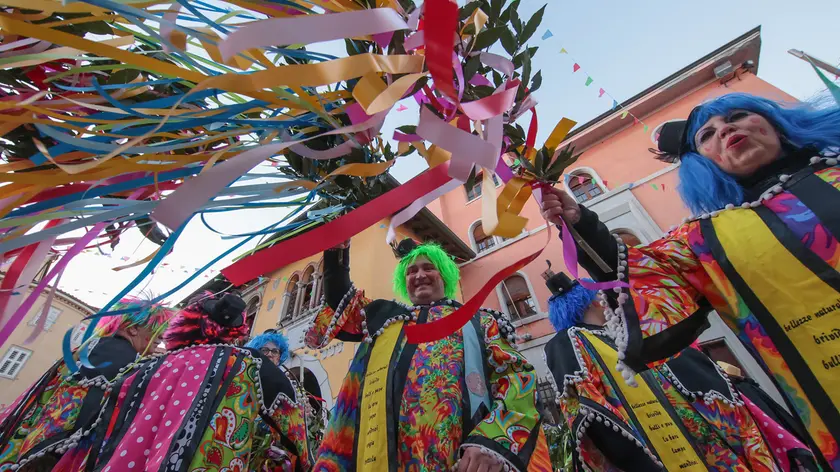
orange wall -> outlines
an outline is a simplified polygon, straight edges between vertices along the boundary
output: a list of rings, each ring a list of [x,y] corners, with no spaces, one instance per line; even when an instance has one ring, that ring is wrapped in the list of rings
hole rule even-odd
[[[637,182],[669,166],[655,159],[648,149],[654,146],[650,136],[658,125],[668,120],[687,117],[692,108],[705,100],[732,92],[746,92],[782,101],[793,102],[794,98],[751,74],[744,74],[741,79],[731,81],[725,86],[715,82],[701,88],[648,116],[640,117],[650,128],[646,133],[641,125],[630,126],[587,149],[568,173],[579,167],[588,167],[594,170],[602,180],[606,181],[608,190]],[[462,267],[462,285],[465,298],[476,293],[492,274],[545,244],[545,230],[510,243],[502,248],[473,260]],[[676,224],[689,214],[676,193],[677,173],[674,169],[630,190],[657,224],[664,230]],[[443,196],[439,200],[442,208],[434,212],[443,216],[443,221],[457,235],[469,243],[469,227],[482,216],[480,199],[467,203],[465,189],[459,188]],[[546,267],[545,260],[550,260],[555,271],[566,271],[562,256],[562,247],[555,228],[551,240],[541,257],[523,270],[533,287],[541,313],[547,311],[547,301],[550,295],[541,276]],[[531,199],[520,214],[528,219],[527,230],[533,230],[544,224],[535,201]],[[533,330],[534,337],[550,329],[547,323],[542,322],[521,328],[520,332]],[[494,290],[483,305],[499,310],[499,301]],[[651,183],[656,183],[658,190],[652,188]]]

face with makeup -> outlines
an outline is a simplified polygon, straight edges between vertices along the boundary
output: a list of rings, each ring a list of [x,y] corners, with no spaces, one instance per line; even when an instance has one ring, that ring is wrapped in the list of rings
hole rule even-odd
[[[715,116],[710,119],[698,130],[693,138],[695,146],[701,155],[713,161],[728,174],[738,177],[750,176],[762,167],[776,160],[781,155],[781,142],[778,134],[770,122],[761,115],[744,110],[734,110],[725,116]]]

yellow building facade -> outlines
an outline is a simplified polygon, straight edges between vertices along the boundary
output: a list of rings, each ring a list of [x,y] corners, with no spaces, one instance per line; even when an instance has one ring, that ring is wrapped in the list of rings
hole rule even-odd
[[[58,289],[47,312],[43,331],[30,343],[25,342],[34,331],[43,313],[48,291],[43,292],[20,324],[12,333],[9,338],[0,348],[0,408],[11,403],[31,385],[41,377],[62,355],[62,344],[66,331],[73,330],[72,344],[78,345],[82,334],[82,319],[99,311]],[[29,295],[28,291],[20,296]]]

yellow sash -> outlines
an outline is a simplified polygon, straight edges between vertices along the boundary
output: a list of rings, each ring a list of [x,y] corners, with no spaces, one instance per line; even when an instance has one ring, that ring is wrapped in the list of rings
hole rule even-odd
[[[356,471],[370,471],[385,472],[389,471],[388,453],[387,419],[389,415],[387,408],[387,388],[388,373],[393,353],[404,322],[399,322],[391,325],[384,329],[383,333],[377,337],[370,354],[363,383],[360,415],[360,428],[356,433],[358,437],[357,464]]]
[[[732,266],[787,335],[829,397],[836,408],[840,409],[840,341],[836,332],[840,324],[840,312],[835,305],[840,302],[838,293],[818,277],[783,246],[755,212],[743,210],[723,212],[713,219],[715,233]],[[824,432],[825,426],[817,415],[810,415],[811,426],[817,426]],[[783,370],[780,365],[770,365],[771,369]]]
[[[648,447],[654,450],[668,471],[693,472],[707,472],[707,468],[679,427],[675,424],[674,420],[660,402],[644,379],[640,375],[636,375],[637,387],[630,387],[626,385],[621,374],[615,369],[618,360],[616,350],[605,343],[594,334],[584,331],[584,335],[599,354],[615,380],[613,384],[621,393],[627,401],[626,407],[631,410],[648,438]]]

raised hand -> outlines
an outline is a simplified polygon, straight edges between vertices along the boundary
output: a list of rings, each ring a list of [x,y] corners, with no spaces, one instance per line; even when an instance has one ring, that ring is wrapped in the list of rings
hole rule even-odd
[[[561,216],[565,218],[568,224],[575,224],[581,219],[581,212],[579,204],[574,199],[574,198],[564,191],[560,189],[552,187],[545,187],[543,191],[543,195],[541,207],[542,216],[549,222],[558,226],[561,222]]]

